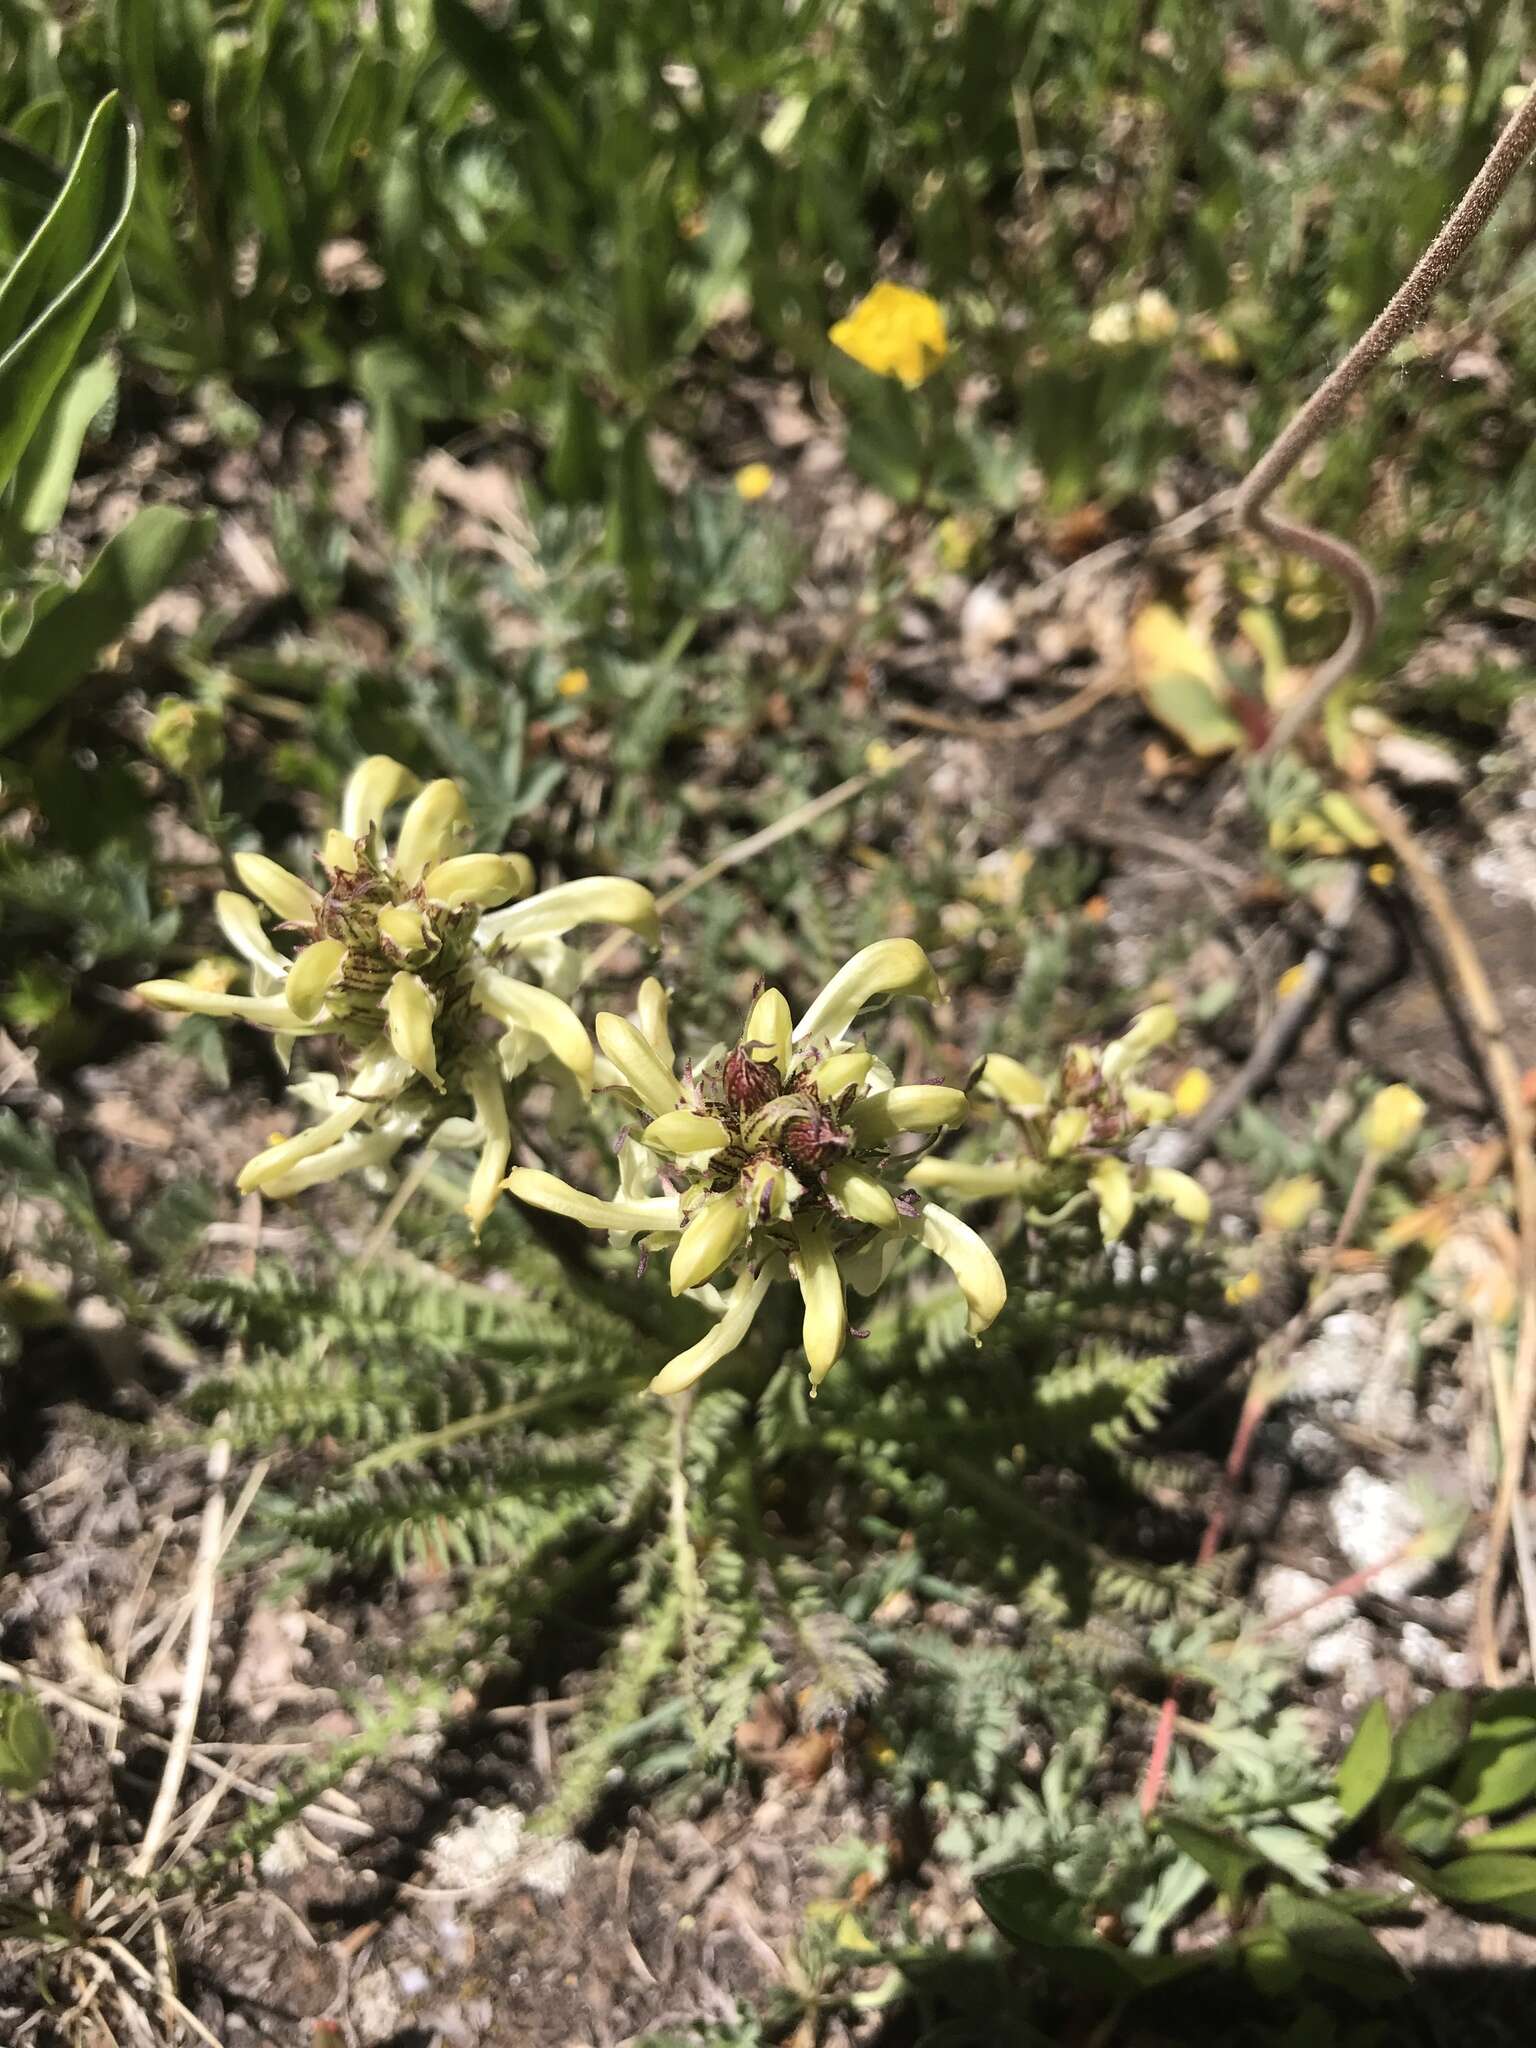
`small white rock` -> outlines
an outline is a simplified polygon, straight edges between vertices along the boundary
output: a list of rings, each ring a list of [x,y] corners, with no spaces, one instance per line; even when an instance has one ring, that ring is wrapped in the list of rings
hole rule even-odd
[[[1014,635],[1016,623],[1013,607],[994,586],[982,581],[969,591],[961,607],[958,624],[961,652],[966,661],[979,661]]]
[[[1335,1540],[1354,1570],[1369,1570],[1383,1563],[1420,1533],[1422,1522],[1417,1508],[1399,1488],[1356,1465],[1345,1473],[1330,1501],[1329,1511]],[[1403,1596],[1434,1568],[1430,1558],[1409,1556],[1373,1574],[1372,1589],[1387,1600]]]

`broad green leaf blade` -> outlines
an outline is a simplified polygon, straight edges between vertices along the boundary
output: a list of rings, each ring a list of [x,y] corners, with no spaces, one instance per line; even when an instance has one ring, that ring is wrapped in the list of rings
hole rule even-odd
[[[1470,1836],[1464,1845],[1468,1852],[1480,1854],[1529,1849],[1536,1850],[1536,1812],[1479,1835]]]
[[[24,535],[40,536],[53,530],[62,519],[85,437],[93,420],[110,404],[117,387],[117,367],[109,356],[100,356],[63,382],[17,468],[13,508],[16,526]]]
[[[1455,1760],[1467,1739],[1473,1708],[1469,1694],[1448,1690],[1436,1696],[1410,1716],[1398,1731],[1394,1745],[1391,1778],[1394,1784],[1407,1785],[1436,1774]]]
[[[147,601],[176,579],[212,539],[217,519],[210,513],[192,515],[169,506],[143,509],[101,549],[78,586],[46,591],[37,604],[30,629],[15,655],[0,663],[0,744],[7,743],[62,701],[89,671],[102,649],[122,634]]]
[[[0,130],[0,180],[49,206],[54,202],[65,182],[65,171],[43,152],[8,130]]]
[[[1507,1739],[1484,1740],[1476,1727],[1462,1755],[1451,1789],[1470,1815],[1493,1813],[1526,1803],[1536,1792],[1536,1738],[1519,1741]]]
[[[1392,1822],[1391,1832],[1397,1840],[1420,1856],[1438,1859],[1449,1851],[1466,1816],[1459,1802],[1439,1786],[1424,1784],[1415,1790]]]
[[[135,140],[115,93],[102,101],[93,115],[62,191],[0,286],[0,489],[9,482],[33,433],[89,331],[115,273],[128,223],[135,177]]]
[[[1293,1954],[1309,1975],[1339,1986],[1362,2003],[1374,2004],[1402,1996],[1409,1984],[1396,1961],[1358,1919],[1324,1900],[1275,1889],[1266,1896],[1267,1921],[1285,1937]]]
[[[1431,1873],[1428,1881],[1439,1897],[1459,1906],[1484,1908],[1513,1918],[1536,1923],[1536,1857],[1500,1852],[1488,1852],[1463,1857]]]
[[[1336,1795],[1346,1821],[1354,1821],[1368,1809],[1388,1781],[1392,1766],[1393,1744],[1390,1718],[1383,1700],[1373,1699],[1363,1716],[1336,1773]]]
[[[29,1692],[11,1691],[0,1696],[0,1790],[21,1797],[31,1796],[46,1777],[54,1759],[55,1745],[51,1729],[37,1701]]]

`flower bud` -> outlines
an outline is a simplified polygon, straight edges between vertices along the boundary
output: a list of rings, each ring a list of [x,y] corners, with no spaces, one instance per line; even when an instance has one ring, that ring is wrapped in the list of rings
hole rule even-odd
[[[164,764],[180,775],[204,776],[219,765],[224,751],[223,718],[216,707],[168,694],[159,700],[145,739],[149,748]]]
[[[764,988],[755,999],[747,1018],[741,1041],[761,1061],[772,1061],[781,1077],[786,1071],[792,1031],[792,1019],[786,999],[777,988]]]
[[[886,1142],[899,1132],[931,1132],[963,1120],[968,1106],[963,1090],[939,1085],[918,1084],[894,1087],[878,1095],[867,1096],[855,1103],[848,1115],[861,1144]]]
[[[444,858],[468,829],[468,810],[462,792],[452,780],[443,777],[428,784],[412,801],[402,821],[395,848],[394,863],[403,880],[415,884],[429,865]]]
[[[1105,1079],[1111,1081],[1119,1080],[1131,1073],[1154,1051],[1171,1039],[1178,1031],[1179,1017],[1173,1006],[1167,1003],[1156,1005],[1137,1016],[1122,1036],[1105,1047],[1101,1061],[1101,1069]]]
[[[823,1102],[830,1102],[851,1087],[861,1087],[875,1064],[873,1056],[864,1050],[848,1050],[830,1055],[815,1067],[813,1074],[817,1095]]]
[[[727,1054],[722,1073],[722,1082],[726,1098],[732,1107],[749,1113],[763,1107],[779,1095],[782,1085],[782,1077],[778,1068],[771,1060],[757,1057],[748,1052],[744,1044],[738,1044]]]
[[[428,870],[424,886],[429,900],[453,909],[468,904],[483,908],[494,907],[526,893],[534,881],[532,865],[525,855],[477,853],[454,856],[440,861]]]
[[[1272,1185],[1263,1196],[1260,1207],[1261,1228],[1265,1231],[1283,1233],[1299,1230],[1308,1220],[1322,1198],[1323,1190],[1319,1181],[1311,1175],[1301,1175],[1280,1180]]]
[[[843,1280],[825,1227],[809,1222],[797,1227],[798,1251],[794,1264],[804,1303],[802,1334],[813,1390],[820,1384],[842,1353],[847,1339],[847,1319]]]
[[[669,1271],[670,1292],[675,1296],[706,1282],[729,1260],[746,1240],[750,1225],[746,1211],[733,1194],[721,1194],[704,1201],[683,1231],[672,1254]]]
[[[729,1134],[721,1120],[685,1109],[677,1109],[668,1112],[650,1123],[641,1134],[641,1141],[652,1149],[680,1157],[710,1152],[728,1144]]]
[[[632,1023],[615,1013],[598,1012],[594,1027],[600,1047],[636,1098],[658,1119],[678,1106],[681,1091],[675,1075],[663,1063],[650,1043]]]
[[[312,887],[268,857],[259,853],[239,852],[233,855],[233,863],[242,884],[250,894],[268,906],[283,921],[300,925],[313,925],[320,911],[320,898]]]
[[[1120,1159],[1104,1159],[1097,1164],[1087,1178],[1098,1204],[1100,1229],[1106,1243],[1113,1243],[1121,1237],[1132,1219],[1135,1204],[1133,1187],[1129,1170]]]
[[[327,995],[341,971],[347,952],[346,944],[340,940],[321,940],[307,946],[300,952],[288,974],[284,991],[289,1006],[297,1016],[309,1020],[318,1016]]]
[[[432,1030],[439,1005],[420,976],[403,971],[393,976],[385,1001],[386,1027],[394,1051],[440,1093],[446,1085],[438,1071]]]
[[[890,1190],[875,1176],[845,1160],[828,1166],[825,1176],[827,1189],[838,1206],[855,1221],[885,1229],[894,1228],[899,1220],[899,1211]]]

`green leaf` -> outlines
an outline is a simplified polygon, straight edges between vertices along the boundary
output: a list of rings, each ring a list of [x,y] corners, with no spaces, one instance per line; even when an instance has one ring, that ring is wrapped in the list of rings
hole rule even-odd
[[[1336,1772],[1336,1795],[1346,1821],[1354,1821],[1368,1809],[1388,1781],[1392,1769],[1393,1745],[1390,1717],[1383,1701],[1378,1697],[1370,1703]]]
[[[134,135],[114,93],[103,100],[94,112],[63,189],[0,286],[0,488],[8,483],[32,435],[91,328],[116,269],[127,227],[135,176]]]
[[[52,1732],[39,1704],[29,1692],[10,1691],[0,1696],[0,1789],[22,1798],[35,1792],[50,1770],[56,1749]]]
[[[1472,1700],[1464,1691],[1443,1691],[1409,1717],[1395,1736],[1391,1783],[1405,1786],[1436,1774],[1456,1759],[1465,1743],[1472,1718]]]
[[[1465,1816],[1463,1808],[1453,1796],[1438,1786],[1428,1784],[1418,1786],[1392,1822],[1392,1833],[1398,1841],[1419,1855],[1435,1858],[1445,1855],[1453,1844]]]
[[[1519,1740],[1536,1739],[1536,1686],[1515,1686],[1485,1695],[1474,1709],[1470,1739],[1480,1742],[1490,1738]]]
[[[39,536],[55,529],[63,515],[85,437],[93,421],[111,403],[117,387],[117,369],[109,356],[102,356],[80,368],[62,385],[16,471],[14,514],[17,526],[24,535]]]
[[[1286,1938],[1292,1952],[1308,1974],[1342,1988],[1359,2001],[1373,2004],[1401,1996],[1409,1984],[1398,1964],[1361,1922],[1329,1901],[1276,1889],[1267,1894],[1265,1903],[1268,1922]]]
[[[1477,1726],[1462,1755],[1451,1789],[1469,1814],[1487,1814],[1526,1803],[1536,1792],[1536,1740],[1481,1739]]]
[[[984,1910],[1005,1937],[1022,1948],[1049,1951],[1051,1970],[1082,1985],[1119,1996],[1170,1981],[1196,1967],[1210,1967],[1211,1952],[1173,1956],[1136,1954],[1107,1942],[1086,1925],[1081,1904],[1066,1892],[1050,1872],[1036,1865],[1020,1864],[990,1872],[977,1880],[977,1893]]]
[[[1241,1896],[1246,1879],[1266,1862],[1265,1856],[1237,1833],[1218,1829],[1206,1823],[1171,1816],[1163,1821],[1161,1831],[1208,1874],[1224,1899],[1235,1904]]]
[[[1458,1906],[1485,1908],[1516,1919],[1536,1922],[1536,1857],[1491,1851],[1465,1856],[1429,1874],[1426,1881],[1439,1897]]]
[[[1463,1843],[1464,1850],[1473,1853],[1496,1852],[1505,1850],[1536,1849],[1536,1813],[1531,1813],[1497,1828],[1492,1828],[1482,1834],[1468,1836]]]
[[[16,653],[0,663],[0,744],[6,744],[57,705],[87,675],[101,650],[123,633],[148,600],[176,579],[213,538],[217,517],[211,513],[192,514],[159,505],[142,510],[100,550],[77,586],[54,585],[37,598],[29,628]]]
[[[1243,729],[1228,713],[1208,683],[1191,674],[1167,674],[1148,681],[1143,687],[1143,696],[1149,711],[1196,755],[1203,758],[1219,756],[1243,746]]]

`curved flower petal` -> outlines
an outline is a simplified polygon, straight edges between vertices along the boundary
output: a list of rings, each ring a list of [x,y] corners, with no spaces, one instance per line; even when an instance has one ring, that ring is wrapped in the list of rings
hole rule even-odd
[[[792,1018],[787,1000],[777,988],[764,988],[755,1000],[748,1015],[740,1043],[766,1061],[771,1058],[782,1076],[786,1072],[792,1033]]]
[[[669,1028],[670,1001],[665,987],[655,976],[643,979],[637,994],[636,1019],[638,1027],[665,1067],[675,1070],[676,1056]]]
[[[388,756],[374,755],[366,758],[352,771],[345,786],[340,813],[340,829],[347,839],[354,841],[382,822],[386,813],[401,796],[415,791],[420,787],[418,778],[402,764]]]
[[[792,1036],[797,1043],[813,1036],[824,1036],[835,1043],[843,1036],[861,1008],[878,997],[910,992],[933,1000],[941,993],[937,978],[925,952],[911,939],[880,940],[857,953],[832,977],[802,1017]]]
[[[950,1266],[968,1304],[968,1333],[977,1338],[996,1318],[1006,1302],[1006,1281],[1000,1265],[981,1237],[959,1218],[935,1204],[926,1203],[921,1222],[921,1242]]]
[[[1172,1168],[1152,1167],[1146,1173],[1146,1189],[1152,1198],[1166,1204],[1198,1233],[1203,1231],[1209,1221],[1211,1210],[1211,1200],[1205,1189],[1192,1176]]]
[[[720,1320],[706,1336],[670,1360],[650,1382],[649,1392],[662,1396],[676,1395],[694,1384],[710,1367],[727,1357],[741,1345],[772,1282],[766,1270],[754,1276],[745,1271],[737,1279]]]
[[[350,1172],[388,1163],[410,1134],[405,1126],[389,1126],[380,1129],[353,1131],[325,1149],[302,1160],[288,1174],[264,1184],[263,1193],[274,1199],[288,1199],[312,1187],[341,1177]]]
[[[552,993],[484,966],[477,971],[473,992],[476,1003],[509,1025],[515,1025],[541,1041],[551,1055],[575,1076],[584,1096],[590,1092],[594,1063],[593,1048],[584,1025],[570,1006]]]
[[[877,1177],[846,1161],[840,1161],[825,1169],[825,1182],[834,1200],[855,1221],[881,1228],[893,1228],[899,1220],[899,1211],[891,1191]]]
[[[973,1084],[975,1091],[999,1100],[1010,1108],[1028,1112],[1044,1108],[1048,1098],[1047,1085],[1021,1062],[1005,1054],[991,1054],[986,1057]]]
[[[942,1190],[956,1199],[978,1199],[1030,1192],[1037,1187],[1043,1176],[1043,1168],[1032,1162],[1008,1163],[973,1163],[942,1158],[925,1158],[915,1162],[905,1175],[906,1185],[917,1188]]]
[[[793,1263],[804,1301],[802,1339],[809,1365],[812,1390],[818,1387],[841,1355],[847,1340],[847,1320],[843,1278],[826,1228],[816,1223],[800,1223],[796,1229],[798,1248]]]
[[[1106,1243],[1113,1243],[1121,1237],[1132,1219],[1135,1203],[1131,1175],[1123,1160],[1110,1158],[1099,1161],[1087,1178],[1098,1204],[1100,1231]]]
[[[438,1070],[432,1030],[438,1007],[436,999],[420,976],[402,970],[392,978],[385,1000],[385,1016],[389,1040],[396,1053],[437,1090],[443,1092],[445,1084]]]
[[[357,870],[359,858],[356,840],[337,828],[331,828],[325,832],[321,845],[321,863],[327,869],[337,873],[352,874]]]
[[[161,979],[138,983],[133,992],[157,1008],[182,1013],[239,1019],[272,1031],[298,1035],[317,1028],[295,1015],[287,1003],[276,998],[238,995],[196,988],[188,983],[172,979]]]
[[[1136,1017],[1123,1035],[1105,1047],[1101,1058],[1101,1070],[1106,1080],[1120,1080],[1137,1069],[1150,1054],[1175,1036],[1179,1025],[1178,1012],[1170,1003],[1153,1006]]]
[[[428,869],[424,885],[429,900],[453,909],[470,903],[487,909],[527,893],[534,879],[532,862],[522,854],[473,853],[449,857]]]
[[[707,1281],[731,1259],[746,1240],[750,1225],[746,1210],[733,1194],[720,1194],[705,1201],[689,1221],[672,1252],[669,1270],[669,1286],[674,1297]]]
[[[340,974],[347,952],[346,943],[341,940],[319,940],[305,947],[297,957],[288,974],[284,992],[289,1006],[296,1016],[307,1021],[317,1018],[333,985]]]
[[[699,1114],[688,1109],[676,1109],[650,1123],[641,1134],[641,1142],[652,1149],[681,1158],[715,1150],[727,1144],[730,1135],[719,1118]]]
[[[518,904],[482,917],[477,934],[487,946],[518,946],[532,939],[561,935],[584,922],[604,922],[631,928],[653,944],[660,942],[660,926],[652,891],[622,878],[590,877],[554,886]]]
[[[457,784],[444,777],[428,783],[413,799],[402,820],[394,851],[394,866],[403,880],[411,884],[418,882],[429,865],[449,856],[456,841],[468,834],[469,822],[467,803]]]
[[[288,975],[290,962],[278,952],[267,937],[256,905],[250,898],[235,891],[221,890],[215,896],[215,913],[220,927],[231,947],[253,966],[281,981]]]
[[[367,1104],[350,1101],[316,1124],[255,1154],[240,1170],[236,1184],[239,1192],[264,1191],[275,1183],[282,1182],[295,1167],[308,1158],[327,1149],[356,1125],[366,1113]]]
[[[903,1132],[930,1132],[963,1120],[968,1106],[964,1090],[927,1083],[894,1087],[856,1102],[849,1113],[849,1121],[861,1143],[881,1142]]]
[[[539,1169],[514,1167],[503,1184],[509,1193],[530,1205],[569,1217],[592,1229],[634,1232],[681,1230],[683,1218],[676,1198],[671,1196],[634,1200],[606,1201],[573,1188],[555,1176]]]
[[[849,1050],[832,1054],[815,1067],[813,1074],[818,1099],[829,1102],[850,1087],[861,1087],[875,1065],[874,1057],[865,1050]]]
[[[482,1057],[473,1062],[468,1079],[469,1090],[484,1137],[464,1209],[477,1239],[499,1196],[510,1156],[511,1136],[504,1090],[494,1058]]]
[[[286,922],[304,925],[314,924],[322,900],[310,885],[263,854],[239,851],[233,857],[233,864],[242,884],[249,893],[265,904]]]
[[[430,941],[422,912],[408,905],[391,905],[377,912],[377,930],[396,953],[401,955],[424,950]]]
[[[596,1036],[603,1053],[623,1077],[627,1087],[656,1119],[665,1115],[679,1105],[681,1090],[674,1073],[665,1066],[650,1043],[632,1023],[615,1013],[599,1012],[595,1019]]]

